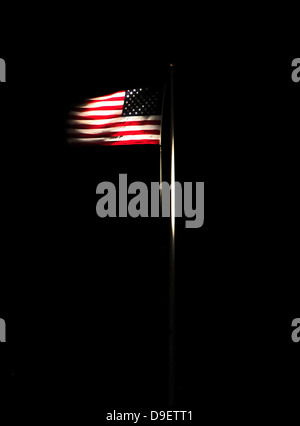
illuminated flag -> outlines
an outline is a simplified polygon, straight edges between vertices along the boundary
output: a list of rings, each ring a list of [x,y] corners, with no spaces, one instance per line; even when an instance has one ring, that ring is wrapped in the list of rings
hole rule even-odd
[[[161,144],[161,126],[162,94],[156,90],[144,88],[140,88],[117,92],[106,96],[89,99],[82,104],[74,108],[70,113],[68,128],[68,142],[73,143],[101,145],[121,145],[144,144]]]

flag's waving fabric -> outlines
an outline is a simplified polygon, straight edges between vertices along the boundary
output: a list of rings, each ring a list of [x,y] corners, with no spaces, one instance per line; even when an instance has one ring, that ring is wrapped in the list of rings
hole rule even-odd
[[[161,140],[161,123],[162,97],[160,92],[155,90],[144,88],[140,88],[117,92],[106,96],[89,99],[82,104],[75,107],[70,113],[68,124],[68,142],[73,143],[101,145],[120,145],[143,144],[160,144]]]

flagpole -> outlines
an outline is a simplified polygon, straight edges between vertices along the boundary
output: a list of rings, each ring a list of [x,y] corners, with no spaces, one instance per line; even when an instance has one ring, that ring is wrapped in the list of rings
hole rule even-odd
[[[171,128],[171,197],[171,227],[170,250],[170,276],[169,299],[169,404],[172,408],[175,403],[175,157],[174,134],[174,97],[173,82],[174,64],[170,64],[170,81],[171,85],[170,89],[171,93],[171,118],[170,122]]]
[[[160,181],[159,198],[159,202],[160,200],[159,207],[159,215],[161,218],[162,214],[162,185],[161,187],[162,181],[162,147],[160,143]]]
[[[162,150],[161,139],[160,142],[160,147],[159,145],[160,151],[160,182],[159,199],[160,203],[159,216],[162,217],[162,185],[161,185],[163,180],[162,167]],[[163,123],[163,119],[164,103],[165,99],[166,87],[167,85],[165,84],[164,86],[162,100],[161,123],[162,121]]]

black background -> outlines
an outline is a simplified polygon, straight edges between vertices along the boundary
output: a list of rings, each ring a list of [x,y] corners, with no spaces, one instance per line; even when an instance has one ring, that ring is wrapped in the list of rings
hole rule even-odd
[[[293,34],[291,22],[258,18],[218,24],[212,16],[165,11],[158,19],[156,14],[134,13],[126,8],[91,20],[92,9],[76,20],[69,15],[6,29],[7,46],[0,53],[7,63],[7,84],[1,84],[2,272],[0,303],[0,316],[7,322],[7,343],[1,346],[1,386],[12,404],[10,414],[14,416],[20,406],[28,414],[43,409],[55,416],[57,408],[63,408],[61,416],[102,417],[109,410],[166,409],[168,369],[168,296],[169,224],[167,219],[99,219],[95,213],[97,183],[106,180],[118,183],[118,173],[127,173],[129,182],[140,180],[147,183],[159,180],[159,147],[69,147],[65,141],[65,120],[71,105],[83,99],[133,87],[162,86],[169,81],[169,62],[175,62],[175,106],[176,180],[205,182],[205,225],[198,229],[185,229],[183,219],[176,220],[176,378],[177,409],[194,410],[195,420],[205,415],[234,420],[294,416],[297,394],[299,347],[291,339],[291,321],[299,315],[299,294],[296,263],[298,258],[297,145],[300,85],[291,82],[291,61],[299,55]],[[163,171],[165,180],[169,180],[169,94],[168,90],[164,112],[163,142]]]

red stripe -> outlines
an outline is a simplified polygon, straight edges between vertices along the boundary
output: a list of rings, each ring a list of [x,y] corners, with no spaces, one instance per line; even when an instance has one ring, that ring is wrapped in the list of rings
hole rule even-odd
[[[87,112],[103,110],[113,110],[111,111],[117,110],[121,110],[123,109],[123,105],[118,105],[116,106],[103,106],[87,108],[76,107],[72,110],[76,112]]]
[[[101,137],[115,137],[131,135],[142,135],[146,134],[151,135],[160,135],[160,130],[138,130],[134,131],[128,131],[114,132],[110,132],[95,134],[88,134],[78,133],[72,132],[71,135],[77,138],[88,138],[86,139]]]
[[[119,92],[118,92],[107,95],[102,96],[96,98],[86,99],[86,102],[98,102],[116,100],[122,100],[126,97],[125,96],[126,91],[121,91]],[[118,97],[115,97],[113,96],[117,94],[118,93]],[[98,98],[98,100],[96,99]]]
[[[101,99],[97,100],[88,100],[86,103],[90,104],[91,103],[103,102],[118,101],[122,101],[124,100],[125,94],[123,96],[119,97],[112,97],[102,100]]]
[[[159,145],[160,141],[159,140],[147,139],[140,139],[142,140],[137,140],[117,141],[113,142],[110,140],[98,142],[86,141],[87,142],[77,141],[69,141],[70,143],[74,143],[77,145],[99,145],[103,146],[120,145],[133,145],[148,144]]]
[[[89,120],[100,119],[104,119],[117,118],[123,116],[119,113],[120,114],[106,115],[92,115],[83,117],[79,117],[74,111],[74,113],[70,113],[70,118],[73,118],[78,120],[82,119],[82,120],[86,119]]]
[[[100,125],[88,124],[73,123],[69,124],[70,129],[71,128],[86,129],[99,129],[107,127],[112,127],[129,126],[156,125],[160,125],[162,121],[158,120],[143,120],[139,121],[123,121],[115,123],[99,124]],[[84,117],[83,117],[84,120],[88,118]]]

